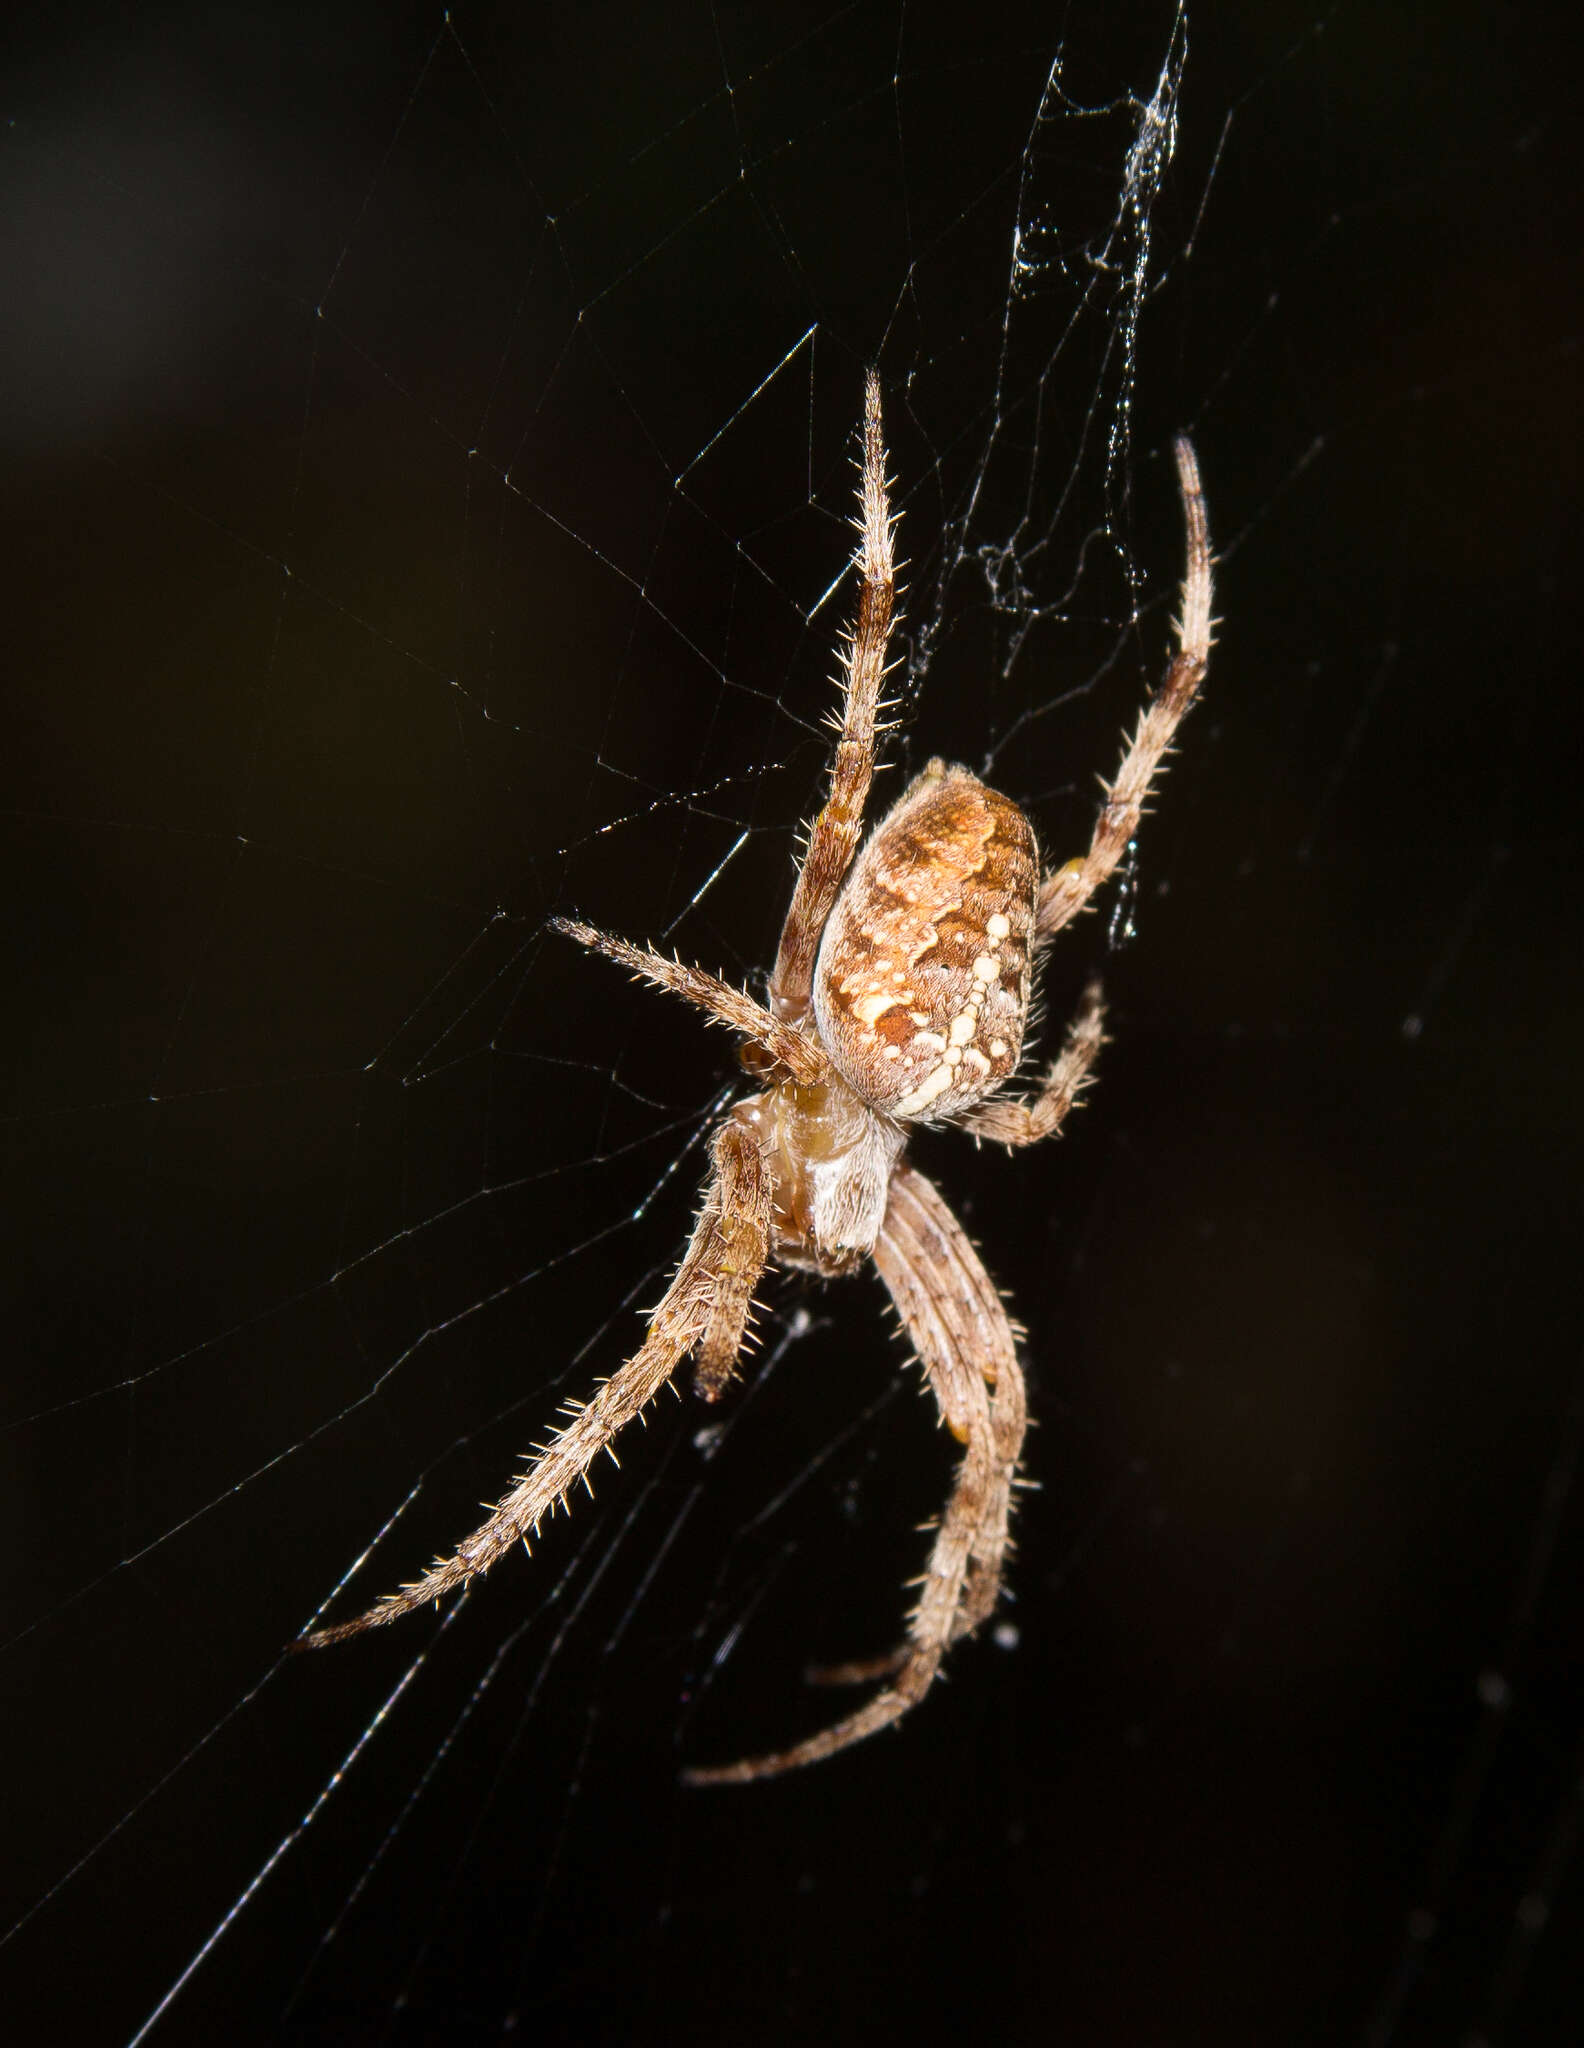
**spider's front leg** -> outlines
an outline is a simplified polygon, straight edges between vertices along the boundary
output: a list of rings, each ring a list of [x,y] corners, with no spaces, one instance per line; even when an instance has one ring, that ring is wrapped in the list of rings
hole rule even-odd
[[[526,1473],[482,1525],[419,1580],[385,1596],[362,1615],[299,1637],[295,1648],[324,1647],[402,1617],[467,1584],[521,1541],[525,1546],[578,1482],[588,1486],[588,1469],[625,1426],[643,1411],[695,1347],[699,1353],[700,1391],[712,1399],[722,1390],[746,1331],[755,1287],[762,1273],[769,1236],[772,1190],[771,1173],[758,1138],[735,1118],[722,1127],[713,1144],[713,1170],[687,1251],[652,1318],[645,1343],[536,1454]]]
[[[928,1375],[944,1421],[965,1448],[909,1625],[907,1645],[895,1658],[826,1675],[888,1677],[889,1683],[865,1705],[820,1733],[781,1752],[685,1773],[687,1782],[698,1786],[748,1782],[822,1760],[901,1718],[930,1689],[949,1644],[979,1625],[992,1611],[1000,1588],[1014,1481],[1025,1428],[1024,1389],[1010,1325],[996,1290],[962,1228],[931,1183],[908,1165],[894,1170],[884,1222],[874,1252],[875,1261]]]
[[[866,801],[873,773],[880,701],[895,599],[892,521],[886,484],[881,392],[877,371],[866,375],[863,451],[857,523],[860,539],[853,559],[861,580],[857,618],[845,646],[842,725],[831,768],[828,799],[812,825],[783,927],[770,984],[771,1006],[777,1018],[794,1024],[807,1017],[811,1006],[815,961],[824,927],[860,842]]]

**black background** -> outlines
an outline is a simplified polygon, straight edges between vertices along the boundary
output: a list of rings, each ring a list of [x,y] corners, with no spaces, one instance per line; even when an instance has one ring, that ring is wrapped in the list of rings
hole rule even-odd
[[[741,9],[335,10],[35,16],[6,88],[6,471],[7,1211],[4,2004],[42,2039],[127,2040],[218,1926],[155,2040],[545,2040],[1576,2041],[1579,2031],[1583,1367],[1571,1283],[1577,1236],[1577,188],[1568,69],[1535,10],[1203,7],[1189,17],[1177,153],[1157,203],[1129,441],[1108,482],[1102,444],[1119,416],[1120,285],[1086,260],[1115,216],[1120,162],[1173,34],[1168,10]],[[1162,652],[1178,558],[1167,437],[1195,431],[1221,558],[1215,670],[1142,847],[1131,945],[1092,918],[1050,967],[1053,1012],[1103,962],[1116,1016],[1101,1086],[1059,1150],[1008,1162],[941,1138],[922,1147],[1024,1320],[1036,1417],[1006,1646],[975,1645],[899,1735],[753,1792],[685,1793],[679,1765],[773,1745],[814,1722],[801,1666],[886,1641],[947,1465],[867,1281],[822,1294],[771,1283],[762,1376],[712,1438],[672,1402],[532,1567],[504,1566],[438,1635],[424,1623],[319,1661],[278,1654],[422,1474],[425,1485],[356,1588],[372,1594],[458,1534],[562,1400],[619,1360],[688,1220],[703,1114],[731,1073],[726,1043],[542,936],[568,906],[740,973],[769,959],[794,827],[816,784],[834,608],[800,618],[836,572],[861,366],[882,364],[918,629],[993,414],[1019,171],[1047,229],[1003,359],[1007,443],[1028,441],[1032,379],[1048,369],[1031,597],[1060,607],[1080,541],[1105,523],[1141,576],[1137,634],[1114,562],[1001,673],[1008,632],[960,573],[926,677],[904,684],[899,754],[986,760],[1059,851],[1079,845],[1098,772]],[[320,1810],[317,1796],[426,1643],[429,1654]],[[978,533],[1006,530],[1018,475],[997,456]],[[1057,44],[1070,103],[1024,148]]]

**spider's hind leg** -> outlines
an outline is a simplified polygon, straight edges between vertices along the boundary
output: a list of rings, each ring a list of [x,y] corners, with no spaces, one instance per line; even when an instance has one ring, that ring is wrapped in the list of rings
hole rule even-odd
[[[889,1682],[866,1704],[825,1730],[781,1752],[684,1774],[696,1786],[748,1782],[821,1760],[898,1720],[929,1691],[949,1645],[988,1616],[999,1592],[1012,1490],[1024,1429],[1023,1388],[1012,1335],[1000,1298],[963,1231],[932,1184],[910,1167],[900,1166],[893,1174],[887,1211],[874,1258],[930,1377],[943,1417],[965,1448],[900,1653],[868,1664],[836,1667],[839,1677],[882,1677]],[[993,1408],[986,1384],[996,1389]]]
[[[982,1373],[987,1363],[995,1369],[989,1397],[989,1425],[994,1445],[992,1476],[970,1547],[968,1563],[950,1630],[951,1644],[974,1633],[992,1614],[1001,1594],[1006,1553],[1010,1545],[1011,1498],[1026,1429],[1026,1398],[1024,1381],[1007,1326],[1007,1343],[994,1342],[977,1363]],[[804,1674],[808,1684],[838,1686],[885,1680],[902,1669],[914,1652],[914,1644],[907,1642],[880,1656],[811,1667]],[[965,1261],[957,1266],[971,1317],[982,1331],[1006,1322],[997,1290],[969,1245],[970,1270]],[[936,1191],[924,1182],[943,1215],[957,1228]],[[908,1283],[901,1273],[889,1283],[901,1306],[898,1288]],[[916,1307],[909,1313],[909,1327],[916,1332],[922,1311]],[[940,1397],[941,1378],[933,1368],[930,1375]]]

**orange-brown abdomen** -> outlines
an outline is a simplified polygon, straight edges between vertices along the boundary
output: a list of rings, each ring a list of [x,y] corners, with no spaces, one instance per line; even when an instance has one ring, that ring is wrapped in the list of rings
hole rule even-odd
[[[1017,806],[963,769],[932,761],[877,827],[854,864],[824,930],[815,975],[814,1006],[821,1037],[841,1073],[862,1098],[881,1113],[903,1120],[940,1121],[959,1114],[1003,1082],[1017,1066],[1028,1008],[1038,859],[1033,830]]]

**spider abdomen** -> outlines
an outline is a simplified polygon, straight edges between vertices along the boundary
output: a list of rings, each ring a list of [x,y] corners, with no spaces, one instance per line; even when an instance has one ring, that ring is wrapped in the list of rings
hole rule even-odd
[[[1038,859],[1033,830],[1017,806],[963,769],[932,761],[877,827],[854,864],[824,930],[815,974],[814,1007],[821,1038],[842,1076],[872,1108],[901,1120],[935,1122],[960,1114],[1003,1082],[1018,1064],[1029,1002]]]

